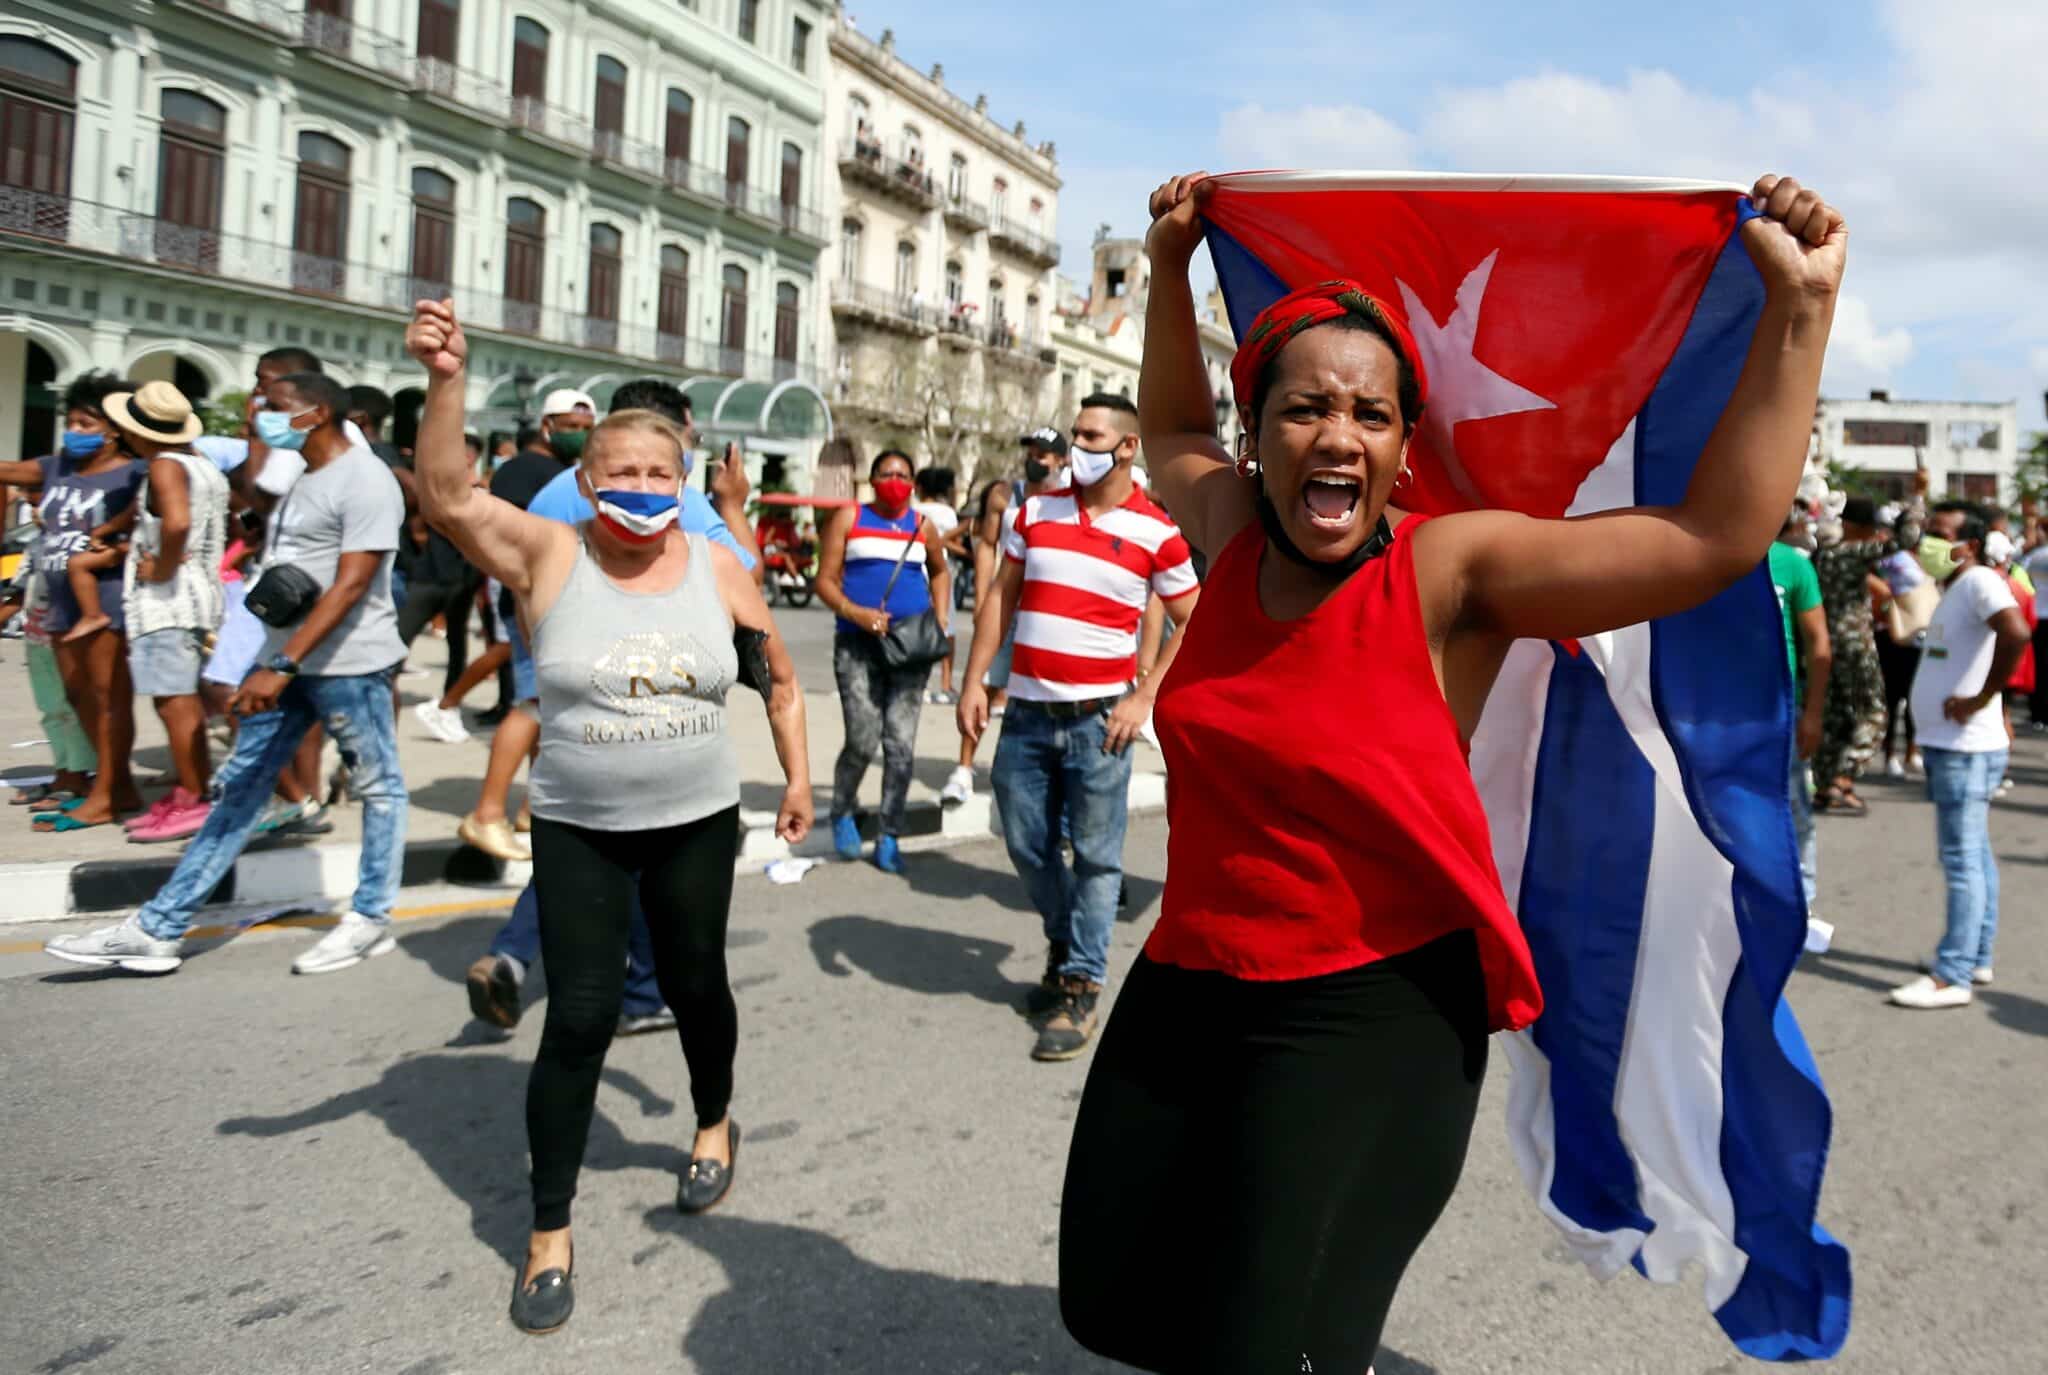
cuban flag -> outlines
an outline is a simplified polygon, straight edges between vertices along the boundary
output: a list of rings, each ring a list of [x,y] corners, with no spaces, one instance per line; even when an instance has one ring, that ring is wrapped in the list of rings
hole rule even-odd
[[[1830,1358],[1847,1338],[1851,1285],[1848,1252],[1815,1222],[1832,1117],[1814,1062],[1782,994],[1804,942],[1805,914],[1787,792],[1793,712],[1780,612],[1763,566],[1693,612],[1567,644],[1520,641],[1509,654],[1470,748],[1503,883],[1533,949],[1546,1009],[1533,1026],[1506,1036],[1511,1144],[1527,1186],[1582,1260],[1604,1279],[1628,1265],[1663,1283],[1696,1261],[1714,1317],[1743,1353],[1770,1361]],[[1205,207],[1210,250],[1232,321],[1242,327],[1287,290],[1338,276],[1353,278],[1407,318],[1431,384],[1401,504],[1430,514],[1493,506],[1553,517],[1678,502],[1740,372],[1763,299],[1762,283],[1735,231],[1751,211],[1741,190],[1715,184],[1631,179],[1261,172],[1222,176]]]

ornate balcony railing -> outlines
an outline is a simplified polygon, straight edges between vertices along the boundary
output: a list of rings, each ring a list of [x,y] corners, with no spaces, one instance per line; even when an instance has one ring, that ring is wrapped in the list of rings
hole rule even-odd
[[[134,265],[170,270],[187,277],[201,275],[249,287],[327,299],[407,316],[417,300],[453,297],[465,325],[579,349],[613,353],[686,371],[781,379],[810,373],[810,359],[787,360],[717,347],[659,332],[655,326],[592,316],[416,276],[407,271],[336,259],[246,237],[182,225],[109,206],[0,185],[0,243],[21,250],[53,249],[94,254]]]
[[[409,46],[401,40],[333,15],[307,10],[300,17],[302,22],[298,45],[329,57],[348,62],[399,82],[410,84],[415,80],[417,61]]]
[[[849,178],[926,210],[933,208],[940,202],[934,177],[920,162],[890,155],[879,142],[859,133],[842,145],[839,160],[843,180]]]
[[[184,4],[258,26],[280,36],[297,37],[304,31],[300,21],[300,13],[272,0],[180,0]]]
[[[928,335],[936,330],[945,311],[923,301],[917,293],[883,288],[862,283],[839,280],[832,283],[831,298],[834,310],[845,310],[895,328]]]
[[[511,97],[507,88],[484,74],[432,57],[420,57],[415,60],[412,82],[415,90],[476,112],[498,123],[508,122],[511,114]]]
[[[1060,259],[1060,248],[1055,242],[1034,230],[1008,217],[997,217],[990,226],[989,232],[991,244],[1033,263],[1048,267],[1056,265]]]
[[[965,196],[949,193],[944,208],[944,213],[947,223],[957,229],[969,232],[975,232],[987,229],[990,223],[988,207]]]

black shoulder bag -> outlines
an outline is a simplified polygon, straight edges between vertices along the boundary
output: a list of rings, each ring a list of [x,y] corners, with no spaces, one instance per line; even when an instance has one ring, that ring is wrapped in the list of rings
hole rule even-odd
[[[892,620],[889,629],[878,639],[882,661],[891,669],[925,668],[949,656],[952,651],[951,637],[938,619],[935,608],[929,607],[914,617]],[[882,609],[886,611],[890,594],[902,572],[912,543],[921,539],[923,519],[920,515],[912,533],[912,540],[906,543],[882,595]]]

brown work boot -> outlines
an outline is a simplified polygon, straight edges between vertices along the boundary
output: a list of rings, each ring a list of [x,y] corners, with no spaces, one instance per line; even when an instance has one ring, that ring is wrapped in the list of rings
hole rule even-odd
[[[487,954],[473,963],[465,974],[470,1010],[477,1019],[507,1029],[515,1028],[520,1020],[522,972],[514,962],[504,957]]]
[[[1069,949],[1064,943],[1053,942],[1049,947],[1045,966],[1040,982],[1026,992],[1020,1009],[1027,1018],[1034,1021],[1044,1017],[1056,1009],[1063,993],[1063,977],[1060,971],[1069,956]]]
[[[1079,1056],[1092,1038],[1097,1022],[1097,1007],[1102,985],[1070,974],[1063,978],[1059,1002],[1041,1027],[1032,1055],[1035,1060],[1053,1062],[1069,1060]]]

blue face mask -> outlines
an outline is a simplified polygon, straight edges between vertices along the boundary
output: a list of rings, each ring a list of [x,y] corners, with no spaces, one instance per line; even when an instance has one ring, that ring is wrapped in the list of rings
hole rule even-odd
[[[255,427],[258,438],[268,447],[289,450],[302,450],[310,432],[296,429],[291,422],[298,416],[278,411],[265,409],[255,415]],[[310,409],[296,414],[301,415],[310,413]]]
[[[66,431],[62,437],[62,451],[65,457],[75,460],[86,460],[96,455],[104,448],[106,440],[104,435],[81,431]]]

